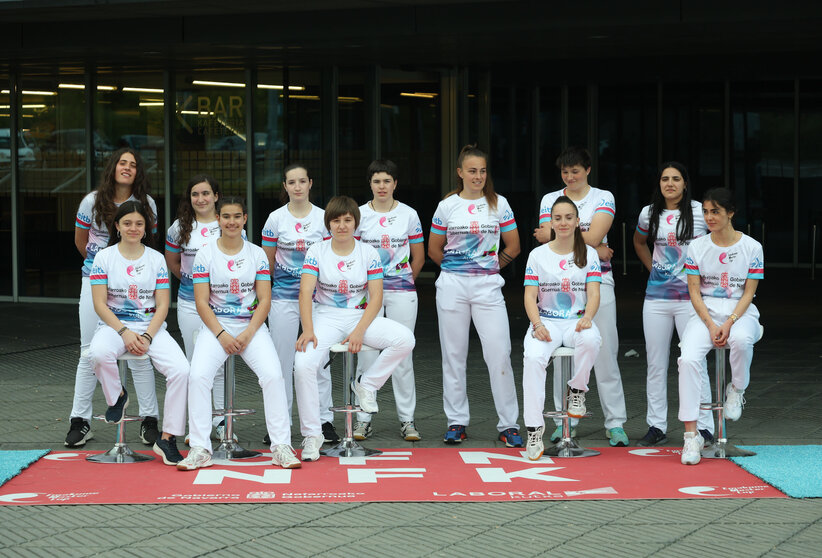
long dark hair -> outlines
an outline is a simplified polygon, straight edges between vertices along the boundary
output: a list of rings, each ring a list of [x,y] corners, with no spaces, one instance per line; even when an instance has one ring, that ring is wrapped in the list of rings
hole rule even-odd
[[[186,244],[190,239],[190,237],[196,217],[191,201],[191,192],[194,186],[204,182],[209,184],[215,197],[219,200],[219,184],[214,178],[206,174],[197,174],[189,182],[184,195],[180,201],[177,214],[177,218],[179,222],[180,246]]]
[[[671,161],[660,165],[657,182],[652,194],[648,240],[651,244],[655,241],[659,226],[659,221],[662,211],[666,209],[666,203],[661,191],[660,184],[663,173],[667,168],[672,168],[679,172],[683,179],[685,185],[679,205],[680,216],[677,226],[677,239],[680,244],[693,238],[694,223],[691,205],[690,181],[687,169],[682,163]]]
[[[716,206],[725,209],[727,213],[736,213],[736,206],[733,197],[733,193],[729,188],[719,187],[708,190],[704,195],[703,202],[711,202]]]
[[[577,267],[581,269],[585,268],[587,264],[587,248],[578,223],[574,232],[574,261]],[[571,205],[577,218],[579,218],[578,208],[574,202],[568,196],[560,196],[554,202],[551,209],[551,216],[555,214],[554,208],[558,205],[564,203]],[[552,226],[551,229],[550,240],[554,240],[556,234]]]
[[[463,147],[458,156],[458,168],[462,168],[463,163],[465,158],[470,157],[478,157],[484,159],[487,168],[489,162],[489,158],[485,152],[478,148],[476,144],[470,144]],[[483,193],[491,209],[496,210],[497,204],[497,195],[494,189],[493,182],[489,171],[487,172],[485,184],[483,189]],[[457,188],[445,196],[446,198],[452,195],[459,194],[464,190],[464,186],[463,181],[457,172],[456,176],[457,182]]]
[[[129,147],[118,149],[108,160],[101,176],[101,180],[96,190],[96,196],[93,208],[94,218],[98,227],[105,225],[109,230],[113,229],[113,223],[117,207],[114,201],[116,189],[116,173],[117,165],[123,154],[129,153],[134,156],[136,164],[136,172],[132,187],[132,196],[141,203],[152,216],[152,223],[156,219],[148,203],[148,195],[151,188],[149,179],[145,171],[145,166],[137,151]]]
[[[136,212],[140,214],[145,220],[145,235],[142,243],[150,247],[154,241],[154,236],[153,232],[154,226],[154,221],[152,213],[148,206],[138,201],[130,200],[121,204],[113,216],[109,229],[109,239],[108,246],[113,246],[121,240],[117,234],[116,224],[126,215]]]

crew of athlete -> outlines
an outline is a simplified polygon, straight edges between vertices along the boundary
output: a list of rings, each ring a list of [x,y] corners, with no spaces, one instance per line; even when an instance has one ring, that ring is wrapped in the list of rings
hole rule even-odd
[[[374,347],[361,355],[352,390],[361,408],[354,430],[356,440],[371,437],[378,390],[391,376],[402,438],[411,442],[422,439],[414,421],[416,397],[412,354],[418,303],[415,282],[425,260],[422,225],[415,210],[394,198],[399,170],[391,160],[373,161],[366,174],[374,198],[360,207],[348,196],[333,197],[324,210],[310,203],[312,180],[306,167],[297,163],[284,169],[282,207],[271,213],[262,230],[262,249],[246,240],[247,213],[244,199],[222,195],[215,179],[203,174],[191,179],[166,239],[165,257],[151,248],[157,215],[143,164],[136,151],[126,148],[115,153],[104,170],[100,186],[84,198],[77,213],[75,244],[85,259],[79,311],[82,343],[67,447],[81,446],[93,436],[89,423],[94,386],[99,379],[108,405],[106,421],[121,422],[130,398],[117,373],[117,358],[126,352],[150,358],[131,362],[142,422],[139,436],[168,464],[185,471],[211,466],[211,435],[225,436],[224,422],[211,418],[212,408],[223,407],[222,365],[229,355],[240,355],[258,377],[263,396],[268,445],[273,464],[288,469],[319,458],[322,445],[340,440],[333,426],[330,373],[324,366],[333,343],[347,343],[351,353]],[[530,324],[523,340],[523,389],[525,436],[520,433],[508,318],[499,271],[521,253],[514,212],[505,198],[494,191],[485,152],[468,145],[459,154],[455,189],[438,204],[431,223],[427,256],[441,268],[436,287],[447,445],[463,442],[470,419],[465,370],[471,321],[479,334],[498,418],[499,439],[509,447],[525,447],[528,458],[538,460],[543,454],[546,369],[557,346],[574,347],[576,366],[566,387],[554,373],[554,407],[561,410],[565,398],[573,426],[585,413],[589,377],[593,369],[611,446],[627,446],[625,401],[617,358],[618,337],[611,255],[607,240],[616,210],[613,194],[587,184],[592,160],[584,148],[568,148],[556,159],[565,187],[542,198],[534,238],[541,244],[528,255],[524,283],[524,305]],[[753,298],[764,268],[762,245],[733,228],[734,202],[728,189],[708,190],[701,205],[692,199],[688,173],[683,164],[663,163],[650,205],[642,209],[634,237],[635,252],[650,273],[643,310],[647,355],[648,432],[637,444],[648,446],[667,443],[667,377],[670,341],[675,326],[681,341],[679,368],[679,417],[685,428],[682,464],[698,464],[703,446],[713,440],[713,419],[700,405],[711,398],[705,357],[712,347],[729,347],[732,378],[725,391],[725,417],[736,421],[741,415],[753,351],[761,330]],[[176,313],[186,352],[167,334],[165,321],[170,307],[169,271],[180,280]],[[159,429],[152,365],[167,378],[163,430]],[[296,395],[302,441],[300,456],[291,446],[292,389]],[[188,410],[188,456],[180,455],[175,438],[185,433],[185,406]],[[559,422],[549,439],[560,440]]]

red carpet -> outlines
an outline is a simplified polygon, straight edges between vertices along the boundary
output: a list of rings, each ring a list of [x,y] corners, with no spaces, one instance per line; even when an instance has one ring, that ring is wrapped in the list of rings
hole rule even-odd
[[[194,472],[180,472],[158,460],[135,464],[94,464],[83,459],[92,452],[52,452],[0,488],[0,504],[11,505],[192,503],[223,502],[472,501],[503,501],[580,499],[778,498],[787,496],[727,460],[707,459],[695,467],[679,464],[679,448],[598,448],[603,455],[588,458],[527,460],[522,450],[438,448],[407,450],[389,449],[379,457],[340,459],[325,457],[292,471],[271,467],[269,458],[221,464]]]

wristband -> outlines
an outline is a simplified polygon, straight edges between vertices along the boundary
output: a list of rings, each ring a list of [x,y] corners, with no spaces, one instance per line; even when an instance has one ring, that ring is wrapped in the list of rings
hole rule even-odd
[[[732,313],[729,317],[733,324],[734,323],[738,320],[739,316],[736,313]]]
[[[122,336],[122,334],[129,328],[126,326],[124,326],[118,330],[118,335]]]
[[[147,332],[145,332],[140,335],[145,338],[149,341],[149,345],[150,344],[153,342],[153,337]]]
[[[219,338],[220,335],[226,331],[223,329],[222,328],[221,332],[219,332],[216,336],[216,338]]]

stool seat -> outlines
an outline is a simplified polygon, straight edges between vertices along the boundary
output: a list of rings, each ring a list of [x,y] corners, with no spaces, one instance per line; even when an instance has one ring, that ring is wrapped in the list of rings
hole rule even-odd
[[[582,447],[571,436],[570,418],[567,413],[569,385],[575,349],[571,347],[560,346],[552,352],[551,360],[559,358],[563,390],[563,396],[562,411],[551,411],[542,413],[547,418],[562,418],[562,438],[558,443],[544,452],[546,456],[561,458],[589,457],[599,455],[600,452]],[[592,413],[586,412],[584,417],[591,417]]]
[[[358,405],[354,405],[351,387],[355,372],[354,359],[354,353],[349,352],[347,344],[338,343],[330,346],[330,352],[334,354],[344,353],[343,367],[344,397],[344,405],[339,407],[330,407],[331,412],[341,412],[345,414],[345,428],[342,440],[334,447],[321,451],[322,455],[333,457],[362,457],[379,455],[383,452],[377,450],[367,449],[356,442],[353,437],[353,414],[363,411]],[[367,345],[363,345],[360,352],[379,350]]]
[[[151,461],[155,457],[141,454],[135,452],[129,448],[125,441],[125,427],[127,422],[140,420],[141,416],[128,415],[124,415],[123,419],[117,424],[117,437],[113,448],[102,454],[87,456],[85,460],[95,463],[134,463],[147,461]],[[122,386],[125,387],[126,383],[126,373],[128,361],[136,361],[149,359],[148,354],[138,355],[128,352],[126,352],[117,357],[118,369]],[[94,419],[105,421],[105,415],[93,415]]]

